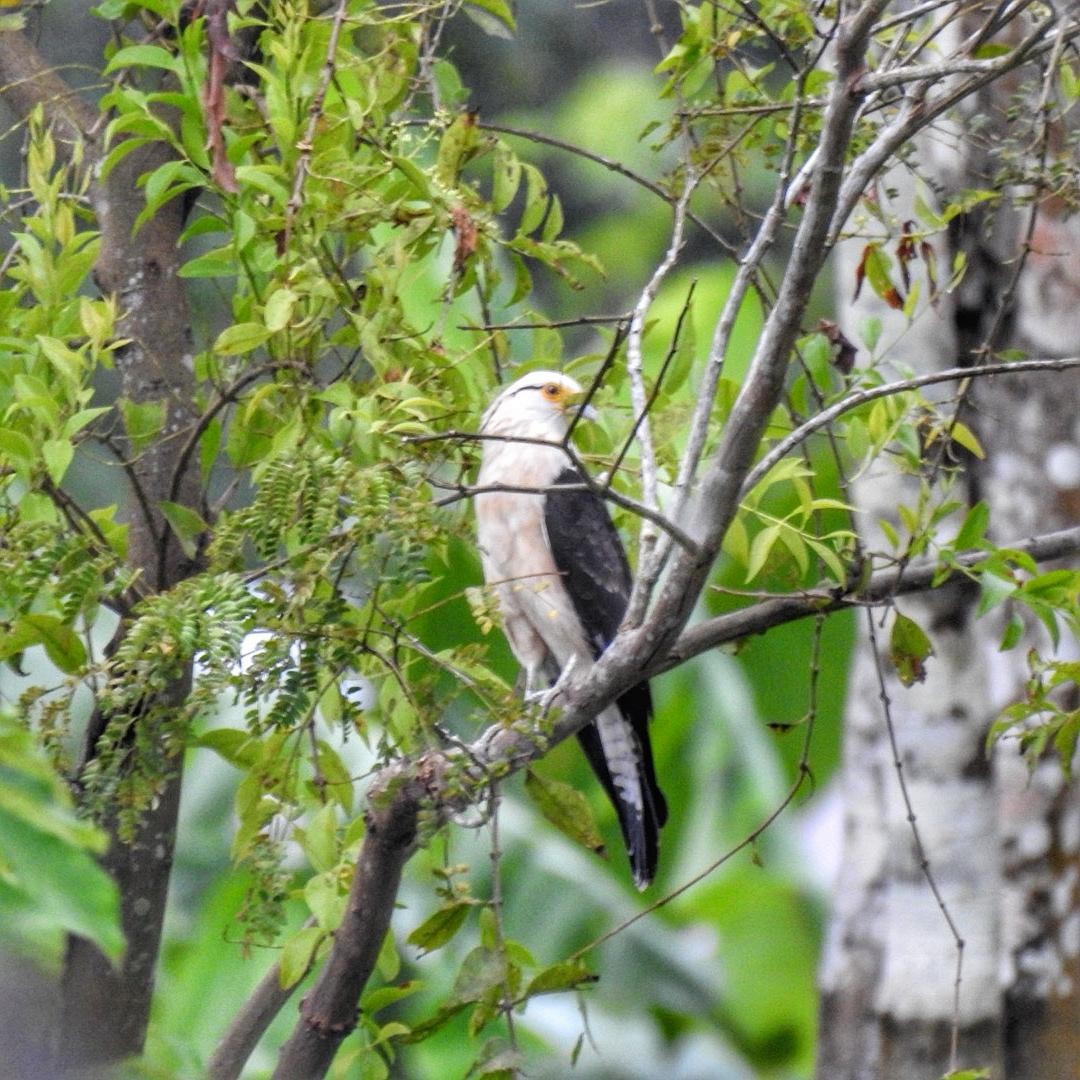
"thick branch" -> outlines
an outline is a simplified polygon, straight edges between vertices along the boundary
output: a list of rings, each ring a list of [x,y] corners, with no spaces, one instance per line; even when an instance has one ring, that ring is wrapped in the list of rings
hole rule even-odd
[[[27,120],[36,107],[41,107],[46,120],[52,127],[61,153],[67,155],[76,141],[90,130],[98,119],[97,112],[79,97],[56,73],[32,43],[21,32],[0,32],[0,98],[21,120]]]
[[[853,86],[862,69],[870,24],[885,6],[885,0],[873,0],[848,13],[836,45],[837,75],[823,121],[819,162],[775,306],[768,317],[744,383],[733,408],[720,445],[710,461],[695,498],[690,505],[689,533],[702,545],[697,557],[678,552],[663,590],[644,626],[634,632],[633,662],[639,670],[667,651],[688,619],[714,561],[725,532],[737,509],[742,482],[751,467],[770,413],[780,399],[790,355],[813,285],[827,254],[826,237],[840,191],[843,166],[860,100]]]
[[[368,797],[367,832],[360,851],[345,915],[335,935],[329,957],[315,984],[301,1004],[301,1019],[281,1052],[273,1080],[296,1080],[324,1075],[344,1038],[354,1030],[357,1022],[359,997],[371,974],[389,926],[404,865],[415,848],[419,812],[436,775],[432,762],[420,761],[407,770],[392,766],[376,782],[376,792]]]
[[[135,222],[146,205],[139,178],[172,158],[172,150],[163,143],[147,143],[128,155],[89,192],[102,239],[94,274],[102,293],[116,297],[120,317],[116,331],[127,343],[115,354],[123,394],[134,402],[162,402],[166,421],[160,438],[137,455],[127,454],[136,501],[148,510],[131,516],[127,557],[149,589],[167,590],[197,569],[197,562],[185,555],[158,508],[162,501],[171,498],[190,506],[198,505],[199,476],[197,464],[189,460],[174,494],[175,436],[197,424],[191,363],[191,323],[184,284],[177,274],[181,255],[177,242],[183,226],[183,199],[167,203],[135,233]],[[178,754],[169,764],[171,771],[140,823],[133,843],[120,838],[115,821],[105,822],[113,839],[104,865],[118,882],[127,947],[120,967],[115,969],[87,939],[71,938],[63,980],[59,1060],[69,1069],[113,1062],[141,1052],[149,1018],[176,828],[182,760]],[[146,705],[143,717],[157,715],[153,738],[160,744],[170,736],[168,717],[180,711],[189,694],[191,666]],[[109,718],[104,716],[88,730],[83,760],[93,760]],[[101,151],[91,140],[91,155]]]
[[[852,594],[838,591],[804,593],[770,600],[696,624],[683,633],[660,666],[650,670],[650,674],[676,667],[695,656],[716,647],[813,615],[884,602],[895,596],[923,592],[942,586],[986,558],[986,551],[971,551],[957,556],[954,569],[935,583],[934,579],[942,574],[942,564],[934,559],[879,571],[872,575],[867,585]],[[1027,553],[1037,562],[1053,561],[1080,553],[1080,526],[1031,539],[1012,542],[1002,547]]]

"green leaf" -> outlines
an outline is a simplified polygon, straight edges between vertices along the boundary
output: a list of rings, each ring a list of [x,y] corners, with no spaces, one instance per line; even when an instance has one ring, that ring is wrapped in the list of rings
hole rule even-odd
[[[429,183],[426,174],[409,158],[401,156],[395,156],[391,158],[393,164],[410,182],[419,196],[424,199],[429,199],[431,196]]]
[[[438,148],[435,174],[439,182],[449,187],[456,186],[461,169],[475,152],[479,141],[475,114],[470,111],[463,111],[458,114],[444,132]]]
[[[61,341],[55,338],[44,335],[37,335],[37,344],[53,369],[63,378],[76,385],[80,383],[85,365],[85,359],[77,352],[71,349]]]
[[[392,931],[388,931],[382,942],[376,963],[377,970],[382,978],[389,983],[398,977],[400,971],[401,963],[394,936]]]
[[[300,929],[285,942],[279,961],[279,983],[282,989],[288,989],[300,982],[310,969],[317,949],[326,936],[325,932],[317,926],[308,926]]]
[[[340,853],[337,832],[337,816],[335,804],[331,803],[323,807],[315,814],[304,828],[295,830],[295,836],[316,871],[329,871],[337,865]]]
[[[111,411],[107,405],[79,410],[67,418],[62,427],[62,433],[65,437],[70,438],[99,417]]]
[[[999,651],[1007,651],[1015,647],[1022,637],[1025,628],[1023,621],[1019,616],[1014,614],[1010,619],[1003,633],[999,647]]]
[[[899,678],[903,685],[908,686],[924,681],[926,676],[925,661],[934,653],[929,639],[923,630],[911,619],[897,611],[890,636],[890,656]]]
[[[202,278],[235,277],[238,268],[236,253],[231,241],[222,246],[196,256],[181,266],[177,272],[180,278]]]
[[[989,522],[989,509],[985,501],[980,501],[969,510],[953,542],[953,546],[957,551],[961,551],[978,547],[985,538],[986,532]]]
[[[959,421],[954,421],[949,430],[952,440],[966,449],[980,460],[985,459],[986,453],[978,439],[968,426]]]
[[[410,933],[406,939],[408,943],[417,947],[424,953],[432,952],[444,945],[454,937],[463,924],[473,904],[467,901],[456,901],[444,905],[438,909],[427,919]]]
[[[521,163],[515,154],[504,144],[500,142],[496,147],[494,155],[491,200],[493,210],[497,213],[503,212],[513,200],[520,185]]]
[[[539,226],[546,213],[548,201],[548,188],[543,174],[534,166],[524,163],[523,168],[526,178],[526,193],[525,206],[517,231],[522,235],[527,235]]]
[[[179,56],[162,47],[151,45],[132,45],[117,50],[110,59],[103,72],[106,76],[123,67],[152,67],[171,71],[180,76],[184,75],[184,64]]]
[[[11,428],[1,428],[0,433],[0,453],[17,471],[24,480],[29,480],[30,474],[37,459],[37,455],[34,444],[28,437],[21,432]]]
[[[397,986],[382,986],[366,993],[361,1001],[361,1007],[364,1013],[371,1015],[423,989],[424,984],[418,980],[411,980]]]
[[[49,439],[44,442],[41,449],[47,472],[54,485],[59,486],[74,456],[74,447],[71,441],[67,439]]]
[[[122,397],[118,403],[124,423],[125,430],[135,452],[142,452],[164,427],[166,416],[165,401],[155,401],[135,402]]]
[[[183,505],[163,500],[158,504],[161,511],[188,558],[194,558],[198,550],[198,540],[207,531],[208,526],[197,512]]]
[[[578,790],[563,782],[544,777],[530,770],[525,777],[525,790],[546,819],[571,839],[597,854],[606,856],[603,840],[584,795]]]
[[[119,895],[115,884],[92,856],[105,850],[109,841],[100,829],[75,817],[68,789],[27,730],[7,716],[0,716],[0,853],[0,913],[6,934],[25,941],[27,948],[37,951],[36,942],[58,929],[90,938],[114,961],[123,953],[124,940],[119,923]]]
[[[584,985],[596,983],[600,977],[590,972],[582,963],[575,961],[563,961],[550,966],[542,970],[531,980],[526,989],[525,996],[530,997],[537,994],[575,990]]]
[[[502,986],[506,978],[506,959],[501,951],[477,947],[467,954],[456,976],[450,999],[451,1003],[472,1003],[480,1000],[491,990]]]
[[[978,615],[982,616],[1013,595],[1017,589],[1017,585],[1014,581],[1004,578],[993,572],[986,572],[979,575],[980,599],[978,607]]]
[[[746,574],[747,582],[753,580],[766,564],[773,547],[780,536],[782,525],[775,524],[767,527],[759,532],[755,537],[751,545]]]
[[[297,295],[292,289],[284,288],[275,289],[267,299],[264,311],[264,319],[267,330],[274,332],[278,332],[284,329],[290,322],[297,299]]]
[[[339,883],[335,875],[328,873],[319,873],[309,879],[304,888],[304,897],[309,909],[321,928],[331,931],[336,929],[341,921],[347,899],[339,887]]]
[[[251,351],[265,343],[271,335],[271,329],[266,325],[256,322],[242,322],[230,326],[220,333],[214,343],[213,348],[215,353],[227,355],[240,355]]]
[[[317,765],[325,784],[327,794],[337,802],[348,815],[352,811],[354,794],[352,777],[337,751],[323,740],[319,740],[316,755]]]
[[[216,728],[204,733],[194,740],[195,745],[212,750],[230,764],[241,769],[248,769],[260,760],[260,748],[256,737],[245,730],[226,728]]]
[[[72,628],[56,616],[45,614],[28,614],[15,621],[13,629],[17,631],[21,629],[32,634],[34,639],[30,644],[39,644],[43,647],[50,661],[65,674],[73,674],[83,668],[86,662],[86,653],[82,641]]]
[[[489,34],[504,38],[511,38],[516,30],[516,24],[513,12],[507,0],[467,0],[466,12]],[[481,17],[485,12],[490,18]],[[470,10],[474,8],[478,11]]]

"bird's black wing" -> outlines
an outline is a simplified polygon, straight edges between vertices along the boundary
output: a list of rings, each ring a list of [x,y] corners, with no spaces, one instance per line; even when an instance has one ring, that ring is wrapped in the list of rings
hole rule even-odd
[[[554,561],[596,657],[612,642],[626,612],[632,581],[626,554],[603,500],[595,493],[580,487],[584,480],[576,468],[566,468],[559,474],[545,498],[545,526]],[[648,683],[643,681],[618,698],[618,708],[633,731],[638,750],[639,774],[643,796],[643,820],[638,820],[636,810],[623,804],[612,780],[596,726],[590,724],[579,733],[579,740],[593,769],[615,807],[637,881],[645,885],[655,876],[659,829],[667,819],[667,807],[655,773],[648,728],[653,709]],[[575,485],[573,489],[559,491],[559,487]]]

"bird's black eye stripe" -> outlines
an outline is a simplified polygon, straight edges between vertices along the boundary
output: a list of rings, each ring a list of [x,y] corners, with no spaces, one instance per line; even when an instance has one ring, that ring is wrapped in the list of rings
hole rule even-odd
[[[523,386],[514,391],[510,396],[515,396],[519,393],[529,390],[542,390],[546,384],[531,384],[526,386]]]

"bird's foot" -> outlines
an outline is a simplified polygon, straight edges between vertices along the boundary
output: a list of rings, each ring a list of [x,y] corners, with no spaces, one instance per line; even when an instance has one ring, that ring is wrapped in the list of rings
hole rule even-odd
[[[531,705],[538,705],[542,716],[546,715],[556,699],[562,692],[575,666],[577,660],[577,656],[571,656],[565,667],[561,671],[555,684],[548,688],[534,690],[527,687],[524,694],[524,701]]]

